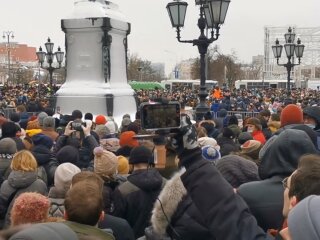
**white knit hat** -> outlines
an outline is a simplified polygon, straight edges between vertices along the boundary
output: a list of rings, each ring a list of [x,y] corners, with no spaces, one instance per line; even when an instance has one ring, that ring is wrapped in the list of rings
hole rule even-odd
[[[71,183],[73,176],[81,171],[76,165],[66,162],[68,163],[63,163],[58,166],[55,172],[54,180],[54,184],[56,188],[66,190],[68,190],[71,184]]]
[[[208,146],[209,145],[213,147],[217,150],[219,151],[220,149],[220,147],[215,139],[210,137],[202,137],[198,139],[198,143],[200,147]]]

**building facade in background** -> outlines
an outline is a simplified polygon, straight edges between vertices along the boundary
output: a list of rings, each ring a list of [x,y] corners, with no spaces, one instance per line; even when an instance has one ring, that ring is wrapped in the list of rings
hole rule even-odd
[[[24,69],[29,68],[34,68],[38,67],[38,62],[36,52],[36,47],[30,47],[25,44],[19,44],[15,42],[9,42],[9,46],[7,42],[2,42],[0,45],[0,83],[2,84],[6,83],[9,75],[9,73],[11,78],[15,78],[17,71],[18,73],[22,67]],[[10,64],[10,72],[9,69],[9,62]],[[8,50],[10,52],[8,55]]]

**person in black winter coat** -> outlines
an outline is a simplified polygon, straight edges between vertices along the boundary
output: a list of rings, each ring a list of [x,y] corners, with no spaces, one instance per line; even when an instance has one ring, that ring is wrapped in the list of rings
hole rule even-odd
[[[211,234],[206,226],[203,218],[199,211],[192,201],[181,181],[180,177],[186,170],[183,168],[173,176],[166,184],[160,194],[155,204],[152,214],[151,221],[154,234],[161,236],[169,235],[172,239],[195,240],[199,239],[204,240],[211,240],[212,238]]]
[[[54,157],[52,152],[51,149],[53,145],[53,142],[51,138],[45,135],[40,133],[33,136],[32,139],[34,145],[31,151],[37,161],[38,167],[44,167],[46,173],[47,179],[41,179],[46,182],[48,186],[52,186],[53,184],[54,176],[56,169],[57,168],[59,164],[55,157]]]
[[[93,155],[93,150],[94,148],[99,146],[99,139],[96,139],[97,134],[92,131],[91,130],[92,122],[88,120],[87,119],[86,127],[82,126],[81,126],[83,131],[80,135],[80,137],[83,133],[82,139],[78,139],[74,134],[79,131],[77,131],[73,129],[71,129],[71,123],[73,122],[69,122],[66,127],[63,135],[59,136],[56,142],[55,151],[55,152],[59,152],[59,150],[63,147],[67,145],[71,145],[77,148],[79,152],[79,161],[73,164],[75,164],[81,169],[88,168],[90,165],[90,163],[94,156]]]
[[[260,152],[261,160],[259,167],[259,174],[261,181],[252,182],[244,184],[239,187],[238,192],[244,199],[248,205],[252,213],[256,218],[259,224],[264,230],[273,229],[278,229],[281,225],[283,221],[282,213],[283,203],[283,192],[282,179],[291,175],[298,165],[298,159],[303,155],[308,153],[313,154],[317,152],[315,147],[310,138],[304,131],[292,129],[286,129],[279,135],[268,141],[264,147]]]
[[[211,239],[236,240],[261,240],[272,239],[272,237],[265,233],[257,224],[256,220],[251,214],[246,204],[240,196],[234,192],[232,187],[221,175],[214,165],[202,158],[200,148],[193,142],[191,120],[181,120],[187,122],[187,126],[183,126],[174,138],[175,148],[179,158],[179,165],[186,167],[186,172],[181,177],[182,182],[193,202],[201,214],[212,237]],[[182,116],[182,119],[187,117]]]
[[[153,206],[165,182],[156,168],[150,168],[150,164],[153,164],[152,154],[150,150],[143,146],[140,146],[133,148],[130,155],[129,162],[133,167],[132,175],[128,176],[127,181],[116,188],[113,194],[114,204],[114,209],[111,213],[112,215],[126,219],[132,228],[136,238],[143,236],[145,228],[149,226],[149,222]]]

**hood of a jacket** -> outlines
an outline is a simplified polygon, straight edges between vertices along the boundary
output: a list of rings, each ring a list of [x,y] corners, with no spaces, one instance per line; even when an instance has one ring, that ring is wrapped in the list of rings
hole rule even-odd
[[[276,137],[270,138],[271,142],[269,145],[268,141],[265,147],[260,151],[264,151],[261,155],[261,163],[259,167],[259,175],[262,180],[270,178],[274,176],[289,176],[297,168],[299,159],[302,155],[307,154],[316,154],[317,151],[309,136],[305,132],[301,130],[291,129],[287,129],[282,132]]]
[[[37,173],[36,171],[32,172],[14,171],[12,171],[9,176],[8,179],[8,181],[9,185],[16,189],[19,188],[25,188],[29,186],[34,182],[37,180]]]
[[[40,145],[33,147],[32,152],[32,153],[36,159],[39,166],[43,165],[47,163],[51,160],[52,155],[50,150],[45,146],[41,145]]]
[[[151,168],[152,169],[137,170],[133,172],[129,177],[128,175],[128,181],[135,185],[142,190],[147,192],[151,191],[160,190],[163,181],[162,177],[158,171],[157,169]]]
[[[168,181],[167,181],[158,198],[162,202],[156,201],[152,213],[151,222],[153,228],[157,234],[164,235],[166,234],[166,230],[169,222],[176,211],[179,204],[187,193],[187,192],[180,178],[185,171],[184,167],[178,172],[174,176]],[[165,216],[163,212],[165,212]]]

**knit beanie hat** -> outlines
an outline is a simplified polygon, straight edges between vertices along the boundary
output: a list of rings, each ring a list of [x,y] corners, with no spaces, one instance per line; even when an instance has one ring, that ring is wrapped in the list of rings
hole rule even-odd
[[[57,152],[56,157],[57,161],[61,164],[62,163],[66,163],[68,162],[77,165],[78,162],[80,158],[78,149],[76,147],[69,145],[67,145],[63,147]]]
[[[12,207],[11,212],[11,222],[13,226],[29,223],[36,223],[45,222],[47,219],[50,205],[50,201],[47,197],[35,192],[24,192],[19,195],[15,200]]]
[[[320,205],[320,196],[312,195],[307,197],[301,201],[289,212],[288,221],[289,232],[293,238],[291,239],[320,239],[320,217],[319,213]]]
[[[47,148],[51,149],[53,145],[53,140],[49,137],[41,133],[34,135],[32,138],[33,143],[35,146],[40,145],[46,146]]]
[[[220,147],[215,139],[210,137],[202,137],[198,139],[198,143],[200,147],[208,146],[208,145],[213,147],[218,150],[220,150]]]
[[[256,181],[259,180],[258,173],[258,169],[257,165],[253,162],[237,155],[227,155],[218,160],[216,166],[222,175],[234,188],[238,188],[241,184],[252,181]]]
[[[301,109],[296,105],[292,104],[288,104],[281,112],[280,118],[281,126],[282,127],[292,124],[302,124],[303,122],[303,113]]]
[[[118,131],[117,126],[114,121],[110,120],[109,119],[105,125],[109,130],[111,135],[112,134],[113,134],[117,132]]]
[[[113,177],[113,175],[117,173],[118,167],[118,160],[115,154],[109,151],[105,150],[101,147],[96,147],[94,150],[94,172],[103,178],[107,178]]]
[[[107,121],[104,115],[97,115],[95,119],[96,126],[97,125],[103,125],[107,123]]]
[[[126,131],[122,133],[121,132],[120,139],[119,143],[121,147],[124,146],[135,147],[139,146],[139,144],[138,140],[134,139],[133,137],[136,135],[135,132],[131,131]]]
[[[4,138],[0,140],[0,154],[13,154],[17,152],[17,147],[15,141],[11,138]]]
[[[251,117],[253,118],[249,118],[246,123],[249,124],[254,125],[258,130],[262,130],[262,128],[261,121],[257,118]]]
[[[219,149],[218,151],[215,147],[208,145],[206,146],[205,146],[201,148],[202,150],[202,157],[207,160],[214,162],[219,159],[221,158],[221,153],[220,155]]]
[[[129,163],[127,158],[121,155],[117,157],[118,159],[118,173],[124,175],[129,173]]]
[[[249,140],[245,142],[245,143],[241,145],[241,149],[243,153],[249,153],[254,151],[258,149],[262,146],[261,142],[256,140]]]
[[[130,164],[145,163],[153,163],[153,158],[151,150],[144,146],[139,146],[132,149],[130,154],[129,161]]]
[[[43,125],[43,121],[45,117],[48,117],[48,114],[44,112],[40,112],[38,116],[38,118],[39,126],[42,127]]]
[[[239,134],[238,141],[240,145],[241,143],[241,145],[245,143],[245,142],[249,140],[253,140],[253,137],[251,133],[247,132],[242,132]]]
[[[71,163],[66,162],[59,165],[56,169],[54,177],[54,186],[58,189],[64,190],[67,191],[70,187],[73,176],[78,173],[81,172],[80,168]]]

